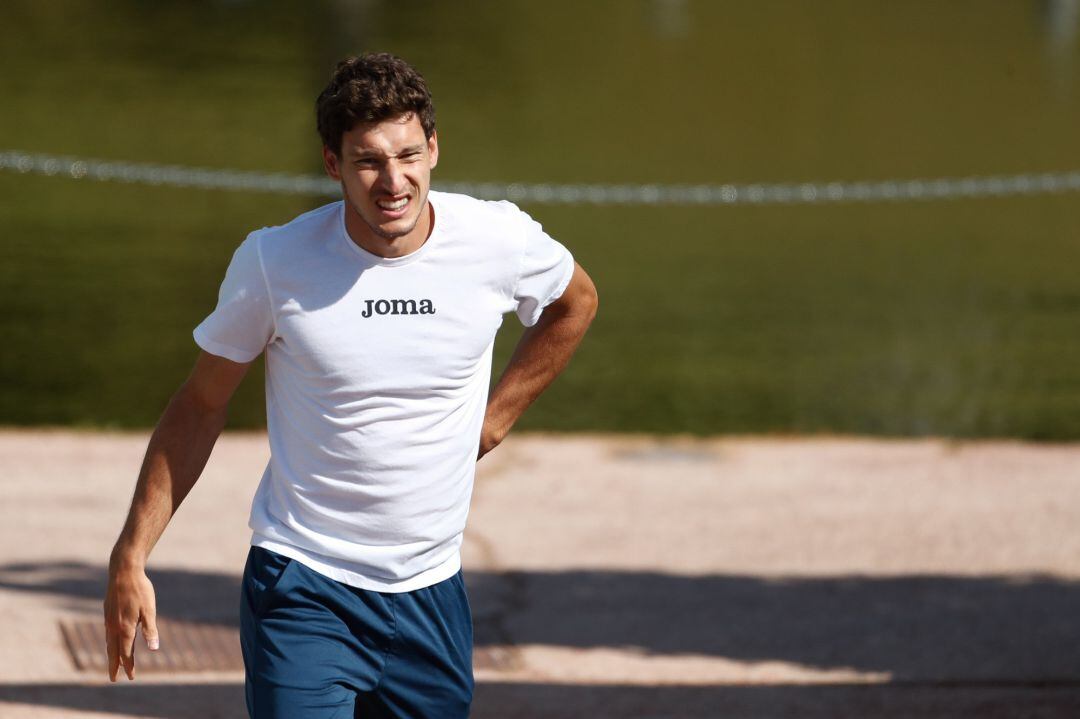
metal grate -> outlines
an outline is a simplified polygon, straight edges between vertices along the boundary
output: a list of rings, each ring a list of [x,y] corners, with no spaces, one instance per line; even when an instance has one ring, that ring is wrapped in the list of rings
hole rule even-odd
[[[233,671],[242,671],[244,667],[237,628],[212,624],[171,620],[158,618],[158,627],[161,638],[161,650],[154,652],[147,650],[141,632],[136,641],[135,652],[136,669],[138,673]],[[76,620],[61,620],[60,629],[66,646],[77,669],[107,673],[107,658],[105,630],[102,621]]]

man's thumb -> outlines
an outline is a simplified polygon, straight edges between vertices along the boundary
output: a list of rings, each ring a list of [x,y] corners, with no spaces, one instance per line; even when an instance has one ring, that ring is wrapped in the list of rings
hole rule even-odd
[[[159,636],[156,624],[156,619],[153,615],[147,616],[144,615],[143,622],[143,633],[148,649],[156,652],[159,648]]]

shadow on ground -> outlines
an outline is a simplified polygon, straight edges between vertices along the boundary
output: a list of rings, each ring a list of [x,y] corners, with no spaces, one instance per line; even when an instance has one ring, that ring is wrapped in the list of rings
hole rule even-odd
[[[844,717],[886,719],[917,716],[923,719],[969,716],[991,719],[1022,716],[1031,719],[1063,719],[1080,715],[1080,689],[1064,687],[949,687],[884,685],[656,687],[601,685],[582,686],[510,683],[477,684],[472,719],[610,719],[626,717],[661,719],[712,719],[716,717],[797,717],[811,719],[839,719]],[[158,717],[165,719],[228,719],[245,717],[243,687],[239,684],[155,684],[140,682],[107,686],[85,686],[74,684],[26,685],[0,685],[0,702],[10,702],[62,709],[106,712],[121,716]]]
[[[895,680],[1032,681],[1080,681],[1080,583],[1044,576],[962,576],[848,577],[770,579],[728,575],[678,576],[649,572],[567,571],[551,572],[468,573],[466,579],[474,614],[477,647],[494,644],[541,644],[577,648],[630,648],[652,655],[705,655],[747,662],[780,661],[807,667],[890,673]],[[236,626],[239,576],[163,568],[150,571],[157,593],[159,614],[169,618]],[[77,562],[0,565],[0,590],[47,595],[63,609],[85,616],[99,612],[106,581],[106,568]]]
[[[888,671],[896,680],[1025,680],[1080,681],[1080,582],[1037,576],[962,576],[920,575],[885,578],[850,576],[772,580],[738,575],[680,576],[649,572],[565,571],[561,572],[471,572],[466,575],[474,613],[477,647],[507,642],[577,648],[629,648],[655,655],[700,654],[747,662],[778,661],[822,669],[847,668],[863,671]],[[162,568],[149,571],[159,601],[158,613],[172,619],[236,626],[240,579],[238,575]],[[105,592],[106,568],[70,561],[36,565],[18,564],[0,565],[0,590],[48,595],[63,608],[77,613],[97,612]]]
[[[469,577],[469,590],[478,595],[478,605],[488,598],[504,597],[502,614],[492,611],[497,621],[480,624],[477,643],[485,642],[484,630],[499,627],[517,643],[580,647],[633,647],[654,655],[697,654],[749,662],[782,661],[819,669],[847,668],[865,672],[887,672],[898,681],[955,680],[973,681],[1020,680],[1080,681],[1080,582],[1042,576],[907,576],[883,578],[858,576],[773,579],[734,575],[676,576],[646,572],[575,571],[550,573],[481,574]]]

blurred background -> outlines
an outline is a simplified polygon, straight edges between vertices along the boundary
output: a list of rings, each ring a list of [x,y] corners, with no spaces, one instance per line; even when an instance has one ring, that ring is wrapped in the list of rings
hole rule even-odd
[[[408,58],[426,76],[435,98],[442,154],[435,183],[695,185],[906,181],[910,179],[1069,172],[1080,169],[1080,10],[1076,0],[828,1],[602,0],[580,3],[518,1],[464,3],[10,0],[0,8],[0,151],[268,173],[319,174],[321,166],[312,105],[336,59],[359,51],[388,50]],[[664,433],[822,433],[1071,439],[1080,438],[1080,282],[1080,197],[1075,190],[942,199],[783,203],[519,202],[591,272],[602,294],[601,311],[572,366],[522,419],[521,429],[648,431]],[[215,190],[20,172],[9,165],[0,174],[0,271],[4,289],[0,319],[0,425],[151,427],[197,355],[190,331],[210,311],[231,252],[251,229],[280,223],[334,198],[311,193]],[[233,406],[230,427],[263,427],[262,377],[253,371]],[[511,316],[498,339],[496,371],[504,364],[521,328]]]

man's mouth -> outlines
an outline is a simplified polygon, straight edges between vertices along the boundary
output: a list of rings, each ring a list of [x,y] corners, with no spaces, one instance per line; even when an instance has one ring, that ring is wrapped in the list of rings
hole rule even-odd
[[[382,199],[377,201],[377,205],[382,209],[391,212],[396,212],[405,208],[409,201],[409,196],[404,197],[396,200]]]

